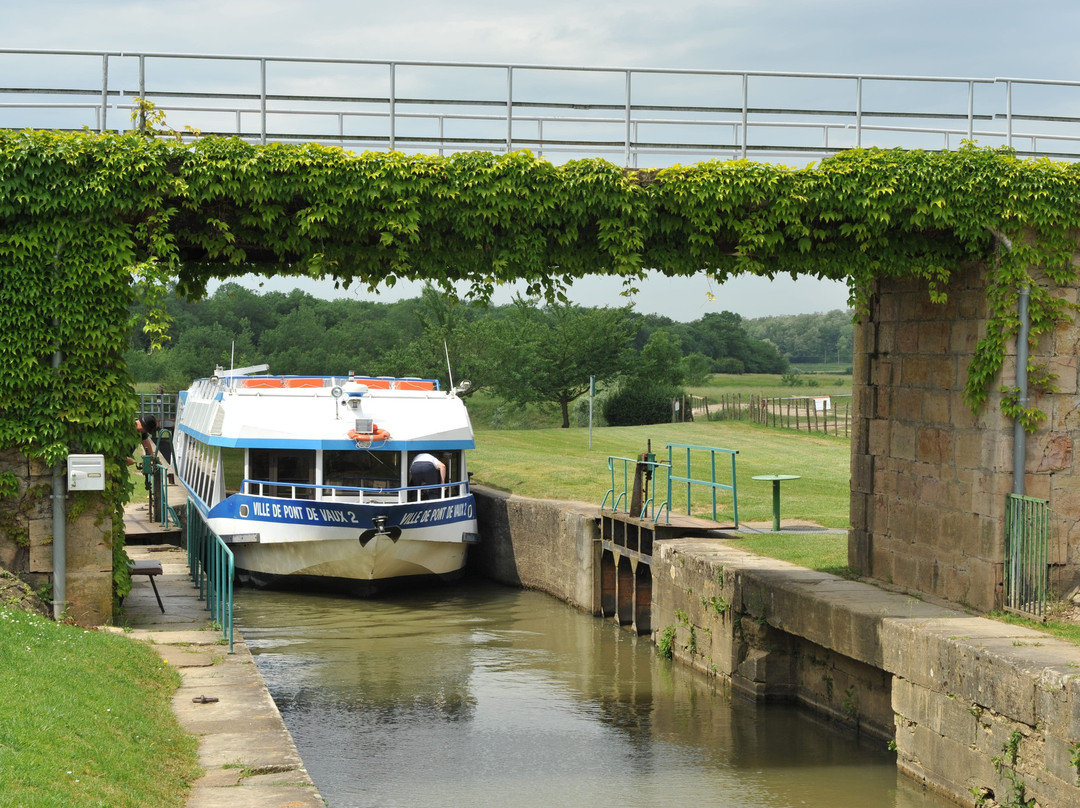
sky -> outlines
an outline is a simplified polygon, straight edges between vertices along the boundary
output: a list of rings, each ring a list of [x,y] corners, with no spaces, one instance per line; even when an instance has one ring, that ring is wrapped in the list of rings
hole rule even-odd
[[[0,48],[24,48],[411,60],[616,67],[646,67],[1080,80],[1080,52],[1074,38],[1080,27],[1080,4],[1072,0],[901,0],[648,0],[393,0],[34,0],[0,0]],[[748,318],[845,308],[848,294],[843,282],[740,277],[719,285],[703,276],[685,279],[651,278],[632,299],[636,310],[688,321],[711,311],[734,311]],[[571,288],[571,299],[583,305],[624,305],[618,280],[588,278]],[[373,295],[358,287],[335,293],[332,282],[301,284],[294,279],[250,278],[244,284],[266,290],[300,288],[323,297],[343,294],[371,300]],[[375,298],[387,301],[418,294],[418,284],[401,284]],[[495,302],[508,302],[515,293],[512,289],[498,291]]]

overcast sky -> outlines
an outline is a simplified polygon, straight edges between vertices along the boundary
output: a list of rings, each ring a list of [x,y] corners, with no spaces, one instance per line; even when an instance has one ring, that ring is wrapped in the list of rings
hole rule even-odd
[[[1080,80],[1080,51],[1075,40],[1080,27],[1080,3],[1075,0],[902,0],[665,0],[497,0],[351,0],[0,0],[0,47],[221,54],[638,67],[1062,79]],[[786,277],[777,281],[743,277],[719,286],[703,277],[647,282],[634,300],[635,309],[690,321],[709,311],[733,310],[747,317],[822,311],[846,306],[847,290],[843,284],[808,280],[792,281]],[[618,281],[586,278],[571,290],[575,301],[589,305],[622,305]],[[268,280],[264,288],[289,289],[297,282]],[[332,285],[302,287],[317,294],[332,294]],[[393,295],[413,294],[416,288],[398,285]],[[355,288],[346,294],[368,298],[368,293]]]

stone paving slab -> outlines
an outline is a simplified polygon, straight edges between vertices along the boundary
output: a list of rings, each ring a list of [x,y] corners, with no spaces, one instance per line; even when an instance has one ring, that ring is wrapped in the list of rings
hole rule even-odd
[[[160,560],[164,573],[155,579],[166,611],[162,614],[148,580],[138,578],[122,607],[129,629],[111,629],[150,644],[158,654],[180,673],[182,684],[173,697],[172,708],[182,728],[199,738],[198,760],[205,773],[192,787],[185,808],[325,808],[325,803],[311,779],[242,637],[236,634],[231,655],[219,632],[208,628],[211,619],[189,578],[185,552],[169,545],[128,546],[130,558]]]

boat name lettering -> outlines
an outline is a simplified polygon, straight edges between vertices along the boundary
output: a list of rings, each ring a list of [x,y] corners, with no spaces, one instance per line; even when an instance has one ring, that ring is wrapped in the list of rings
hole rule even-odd
[[[457,504],[408,513],[403,516],[400,523],[402,526],[429,522],[463,518],[468,516],[468,505],[464,503]]]
[[[361,522],[356,513],[327,508],[315,508],[289,504],[254,501],[251,505],[251,512],[254,517],[311,522],[320,522],[357,525]]]

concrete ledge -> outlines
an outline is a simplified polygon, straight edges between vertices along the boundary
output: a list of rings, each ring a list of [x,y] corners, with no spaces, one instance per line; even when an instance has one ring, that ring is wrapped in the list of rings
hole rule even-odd
[[[859,729],[891,730],[901,770],[955,799],[971,803],[973,791],[1004,800],[1021,784],[1028,799],[1034,797],[1040,805],[1080,805],[1080,773],[1072,758],[1080,747],[1080,647],[1042,633],[976,616],[963,610],[745,553],[732,540],[678,539],[659,543],[653,557],[655,634],[674,631],[676,659],[732,681],[733,686],[759,697],[777,696],[797,699]]]

